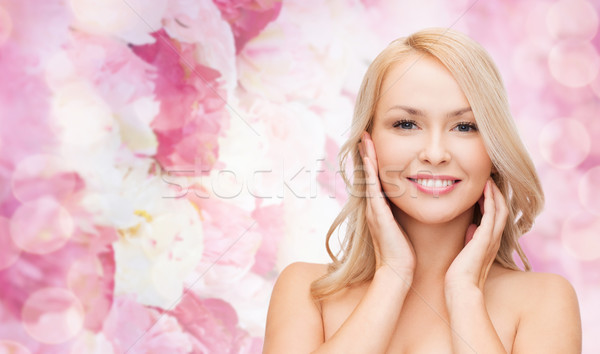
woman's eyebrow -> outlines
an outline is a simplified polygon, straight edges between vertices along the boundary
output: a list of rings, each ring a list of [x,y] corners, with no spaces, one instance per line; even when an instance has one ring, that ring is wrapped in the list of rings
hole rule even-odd
[[[427,116],[426,112],[423,111],[416,108],[411,107],[402,105],[393,105],[388,111],[388,112],[395,109],[399,109],[403,110],[409,114],[412,115],[425,117]],[[446,117],[453,117],[461,115],[468,112],[472,111],[471,107],[466,107],[448,113]]]

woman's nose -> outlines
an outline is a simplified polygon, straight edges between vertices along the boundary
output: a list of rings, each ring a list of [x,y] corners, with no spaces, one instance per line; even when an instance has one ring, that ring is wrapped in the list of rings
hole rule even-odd
[[[419,154],[419,158],[422,162],[427,163],[434,165],[438,165],[450,161],[451,155],[447,148],[447,147],[441,136],[436,134],[433,134],[427,138],[427,139]]]

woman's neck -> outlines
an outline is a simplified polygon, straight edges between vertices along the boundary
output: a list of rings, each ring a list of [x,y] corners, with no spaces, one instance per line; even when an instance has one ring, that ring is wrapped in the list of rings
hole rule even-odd
[[[452,262],[464,246],[465,235],[468,227],[472,222],[474,209],[473,207],[457,217],[447,222],[435,224],[423,223],[415,219],[395,207],[394,210],[395,219],[399,221],[412,244],[415,252],[417,262],[414,277],[414,281],[443,281],[446,272]]]

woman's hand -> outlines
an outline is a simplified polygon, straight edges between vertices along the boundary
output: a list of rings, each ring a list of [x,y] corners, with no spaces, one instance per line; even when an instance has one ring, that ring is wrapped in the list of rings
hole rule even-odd
[[[491,178],[486,183],[483,196],[483,202],[480,198],[479,205],[483,215],[479,226],[472,224],[468,227],[465,238],[465,246],[452,263],[446,273],[445,280],[446,293],[452,293],[473,285],[482,291],[490,269],[493,263],[500,245],[501,238],[508,216],[508,208],[501,192]]]
[[[366,174],[366,196],[367,201],[366,216],[367,222],[375,250],[376,262],[376,269],[386,266],[390,268],[405,280],[412,281],[416,260],[413,248],[407,236],[393,216],[387,200],[382,192],[378,174],[378,166],[376,154],[373,142],[368,132],[363,132],[362,138],[359,144],[359,150],[363,161]]]

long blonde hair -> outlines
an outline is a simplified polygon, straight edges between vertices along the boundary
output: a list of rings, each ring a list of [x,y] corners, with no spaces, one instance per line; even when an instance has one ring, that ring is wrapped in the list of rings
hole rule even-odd
[[[361,133],[365,130],[371,132],[372,123],[384,76],[392,65],[416,54],[434,56],[450,71],[465,95],[471,107],[488,153],[495,169],[492,177],[506,199],[509,211],[508,220],[504,229],[496,261],[510,269],[519,269],[513,258],[513,252],[517,252],[527,272],[531,267],[517,240],[532,228],[535,217],[541,212],[544,204],[544,195],[535,167],[520,138],[510,113],[506,92],[499,72],[488,53],[475,41],[458,31],[442,28],[427,28],[409,36],[399,38],[389,44],[369,66],[362,82],[355,106],[350,136],[342,147],[338,156],[341,174],[349,191],[349,199],[328,230],[325,246],[331,259],[327,274],[311,283],[311,293],[314,299],[320,300],[348,286],[372,279],[375,272],[375,256],[371,236],[365,219],[365,183],[352,183],[344,173],[348,157],[352,156],[354,177],[361,180],[365,178],[358,149]],[[332,234],[346,221],[346,233],[338,255],[333,254],[329,245]],[[478,225],[481,219],[479,208],[475,208],[473,223]]]

